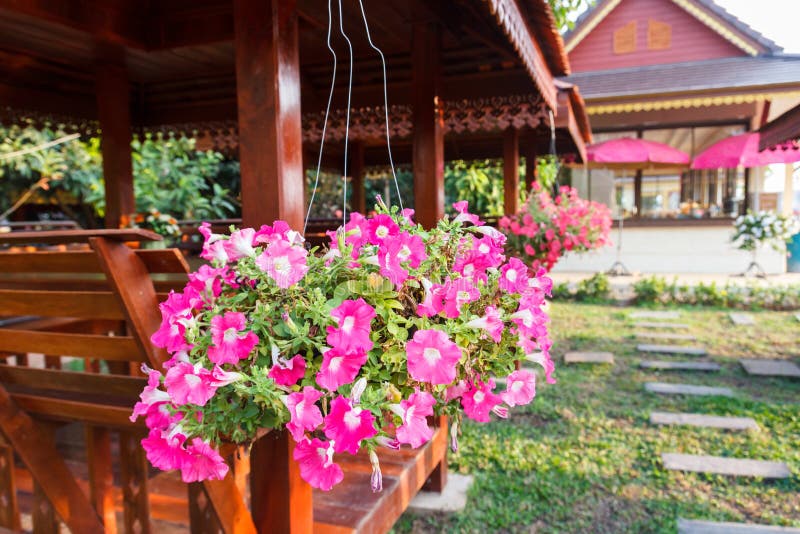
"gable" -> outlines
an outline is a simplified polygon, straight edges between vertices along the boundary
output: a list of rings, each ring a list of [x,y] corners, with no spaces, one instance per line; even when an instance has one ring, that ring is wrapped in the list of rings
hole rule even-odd
[[[694,7],[691,3],[684,0],[620,0],[608,3],[610,10],[577,44],[568,54],[573,72],[603,70],[661,64],[744,56],[748,54],[678,4]]]

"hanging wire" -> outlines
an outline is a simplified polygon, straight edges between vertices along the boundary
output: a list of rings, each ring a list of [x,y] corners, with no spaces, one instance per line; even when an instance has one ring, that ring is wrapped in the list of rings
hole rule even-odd
[[[343,227],[347,222],[346,218],[347,212],[347,181],[348,159],[348,146],[352,89],[353,71],[353,49],[352,44],[344,29],[343,24],[342,1],[338,0],[339,22],[340,33],[346,41],[349,49],[349,70],[348,87],[346,109],[346,125],[344,143],[344,158],[343,181]]]
[[[333,70],[331,80],[331,84],[325,113],[317,165],[315,175],[315,180],[304,224],[303,233],[305,235],[319,183],[319,178],[322,160],[327,127],[333,96],[336,77],[337,63],[337,56],[331,44],[332,22],[332,11],[331,4],[332,0],[328,0],[327,6],[328,10],[327,47],[331,53],[333,58]]]
[[[556,132],[554,118],[554,114],[551,108],[548,110],[550,123],[550,154],[553,159],[553,163],[555,167],[555,178],[553,184],[553,195],[558,196],[559,185],[560,163],[557,152],[556,145]]]
[[[365,12],[362,0],[359,0],[359,5],[364,23],[365,30],[367,39],[371,48],[375,50],[380,55],[382,67],[385,123],[387,149],[390,167],[401,211],[403,208],[403,204],[395,169],[391,147],[390,137],[388,95],[388,86],[386,68],[386,62],[384,54],[381,49],[374,44],[371,38],[368,21]],[[391,199],[386,199],[387,203]]]

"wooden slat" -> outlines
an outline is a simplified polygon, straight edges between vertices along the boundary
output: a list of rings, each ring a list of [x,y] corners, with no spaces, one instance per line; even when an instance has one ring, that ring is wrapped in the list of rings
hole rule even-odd
[[[16,530],[21,530],[15,480],[15,471],[13,449],[8,444],[4,443],[0,445],[0,504],[0,526]]]
[[[161,241],[162,237],[154,232],[141,229],[126,229],[122,230],[110,229],[103,230],[79,230],[15,232],[0,234],[0,245],[41,244],[54,244],[87,243],[89,239],[98,237],[120,242]]]
[[[26,393],[13,393],[11,396],[19,408],[27,412],[52,419],[70,421],[82,421],[95,424],[119,427],[128,427],[141,426],[141,424],[132,423],[129,419],[133,407],[109,405],[43,396]]]
[[[84,334],[60,333],[17,329],[0,329],[0,351],[8,352],[33,353],[93,358],[105,360],[128,361],[144,361],[144,357],[133,338],[126,336],[108,336]]]
[[[203,483],[205,491],[213,506],[219,524],[225,534],[253,534],[257,532],[254,521],[244,499],[244,495],[239,491],[234,474],[230,471],[222,481],[207,481]],[[309,505],[308,511],[312,510]]]
[[[0,293],[0,313],[11,316],[16,315],[35,315],[53,317],[58,317],[110,319],[124,319],[125,316],[112,293],[108,292],[47,291],[23,290],[12,290],[2,289]]]
[[[5,388],[0,385],[0,429],[21,459],[31,472],[59,516],[74,533],[103,534],[104,529],[89,501],[85,496],[57,451],[51,438],[37,426],[34,422],[9,395]]]
[[[138,436],[125,432],[121,432],[120,438],[121,485],[123,492],[125,532],[132,533],[150,534],[152,530],[150,519],[150,509],[148,495],[148,473],[149,465],[147,461]]]
[[[102,270],[95,253],[90,250],[84,251],[51,251],[29,252],[0,252],[0,273],[95,273],[102,274]],[[142,249],[135,252],[150,273],[164,273],[179,274],[188,272],[188,265],[183,257],[177,249],[168,249],[156,250]]]
[[[123,307],[130,330],[141,350],[147,356],[151,366],[159,370],[170,355],[164,349],[155,347],[150,341],[150,336],[160,327],[161,317],[158,308],[158,298],[148,273],[143,264],[130,248],[121,243],[116,243],[100,238],[91,238],[90,245],[97,254],[100,263],[115,292],[119,304]]]
[[[95,394],[99,393],[117,398],[128,399],[132,402],[136,401],[140,392],[145,386],[147,381],[143,378],[115,375],[106,375],[78,372],[73,372],[8,365],[0,364],[0,383],[11,385],[55,391],[64,391],[89,394]]]
[[[86,425],[85,429],[86,437],[86,456],[89,474],[90,499],[97,513],[104,525],[107,534],[117,534],[117,529],[114,496],[113,463],[111,448],[111,433],[109,429]]]
[[[192,534],[225,534],[223,530],[213,506],[204,488],[202,483],[190,483],[188,489],[189,500],[190,528]]]

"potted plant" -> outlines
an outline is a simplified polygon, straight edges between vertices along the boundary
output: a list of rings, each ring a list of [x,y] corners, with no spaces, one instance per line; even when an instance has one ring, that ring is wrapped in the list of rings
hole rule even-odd
[[[153,207],[146,213],[137,213],[129,216],[127,226],[131,228],[140,228],[150,230],[165,238],[161,241],[148,241],[141,243],[144,248],[164,248],[179,240],[181,235],[181,231],[177,221],[173,216],[160,212]]]
[[[532,268],[551,270],[561,257],[568,252],[583,252],[602,247],[609,243],[609,232],[611,225],[611,214],[607,206],[580,198],[576,189],[563,185],[558,191],[558,195],[553,198],[548,191],[542,189],[538,183],[534,183],[531,191],[518,214],[501,218],[499,222],[499,229],[507,236],[507,248],[531,263]]]
[[[529,403],[535,396],[536,374],[529,369],[516,369],[515,362],[524,358],[542,365],[547,382],[554,382],[545,301],[552,283],[542,272],[532,272],[518,259],[504,255],[504,236],[468,212],[465,201],[454,205],[459,213],[427,231],[412,221],[413,210],[388,209],[379,199],[374,218],[352,213],[346,226],[331,234],[328,248],[305,250],[301,236],[282,221],[256,228],[232,229],[229,235],[212,234],[207,224],[201,227],[205,240],[202,256],[212,264],[199,267],[181,293],[172,293],[162,305],[163,323],[151,340],[173,354],[164,371],[145,369],[150,379],[131,418],[143,416],[151,432],[142,442],[151,463],[161,469],[180,469],[184,482],[222,478],[229,468],[217,450],[222,442],[249,443],[263,428],[288,430],[296,442],[294,455],[303,478],[315,487],[328,491],[344,477],[333,454],[354,454],[366,446],[373,463],[372,489],[382,488],[376,447],[422,446],[433,436],[427,417],[445,414],[451,419],[451,444],[455,448],[461,416],[484,422],[507,415],[508,408]],[[505,387],[497,387],[495,377],[506,378]]]
[[[800,229],[800,220],[795,216],[779,214],[767,211],[752,212],[748,211],[746,215],[737,217],[734,222],[734,233],[731,239],[738,249],[751,252],[752,256],[751,263],[741,275],[745,276],[754,273],[759,277],[765,277],[766,273],[756,260],[759,247],[768,246],[779,252],[784,252],[787,243]]]

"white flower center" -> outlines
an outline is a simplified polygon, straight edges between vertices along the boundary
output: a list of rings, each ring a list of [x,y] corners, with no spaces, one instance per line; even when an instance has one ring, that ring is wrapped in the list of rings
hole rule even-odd
[[[516,281],[518,275],[517,271],[513,269],[509,269],[506,273],[506,277],[509,281],[514,282]]]
[[[523,387],[524,386],[524,382],[520,380],[512,382],[510,390],[515,393],[519,392]]]
[[[225,330],[223,335],[223,339],[225,343],[232,343],[238,340],[238,330],[234,326]]]
[[[436,365],[441,358],[441,354],[439,350],[435,348],[431,347],[426,347],[423,352],[423,356],[426,361],[429,365]]]
[[[352,431],[360,426],[361,422],[359,415],[361,410],[360,408],[354,408],[346,413],[344,417],[344,422],[348,429]]]
[[[410,249],[407,245],[403,245],[398,253],[398,257],[401,261],[405,261],[409,258],[411,254],[411,250]]]
[[[282,275],[287,276],[291,273],[291,264],[287,256],[280,256],[274,259],[273,265],[276,272]]]
[[[342,329],[345,333],[349,334],[352,332],[354,325],[355,321],[353,316],[347,316],[342,323]]]
[[[474,265],[471,263],[464,266],[463,272],[465,276],[470,276],[474,273],[475,269]]]
[[[469,300],[470,296],[469,292],[463,290],[458,292],[457,296],[457,300],[461,302],[465,302],[465,301]]]
[[[202,382],[201,378],[195,375],[189,374],[185,375],[184,374],[184,379],[187,385],[191,388],[193,388],[197,386]]]
[[[334,372],[338,372],[339,368],[341,367],[341,365],[343,358],[342,356],[336,356],[332,358],[331,359],[329,363],[329,369]]]
[[[479,404],[483,402],[485,398],[485,394],[481,391],[479,391],[475,393],[473,397],[473,401],[477,404]]]
[[[485,243],[481,243],[478,248],[479,252],[481,252],[483,254],[488,254],[490,251],[490,247]]]
[[[415,406],[411,405],[413,406],[408,407],[403,418],[403,422],[406,423],[413,418],[415,410]]]
[[[389,232],[389,230],[386,226],[382,225],[377,228],[375,233],[377,237],[381,238],[382,239],[388,236]]]
[[[300,400],[295,406],[295,411],[297,419],[302,419],[304,411],[305,405],[305,400]]]

